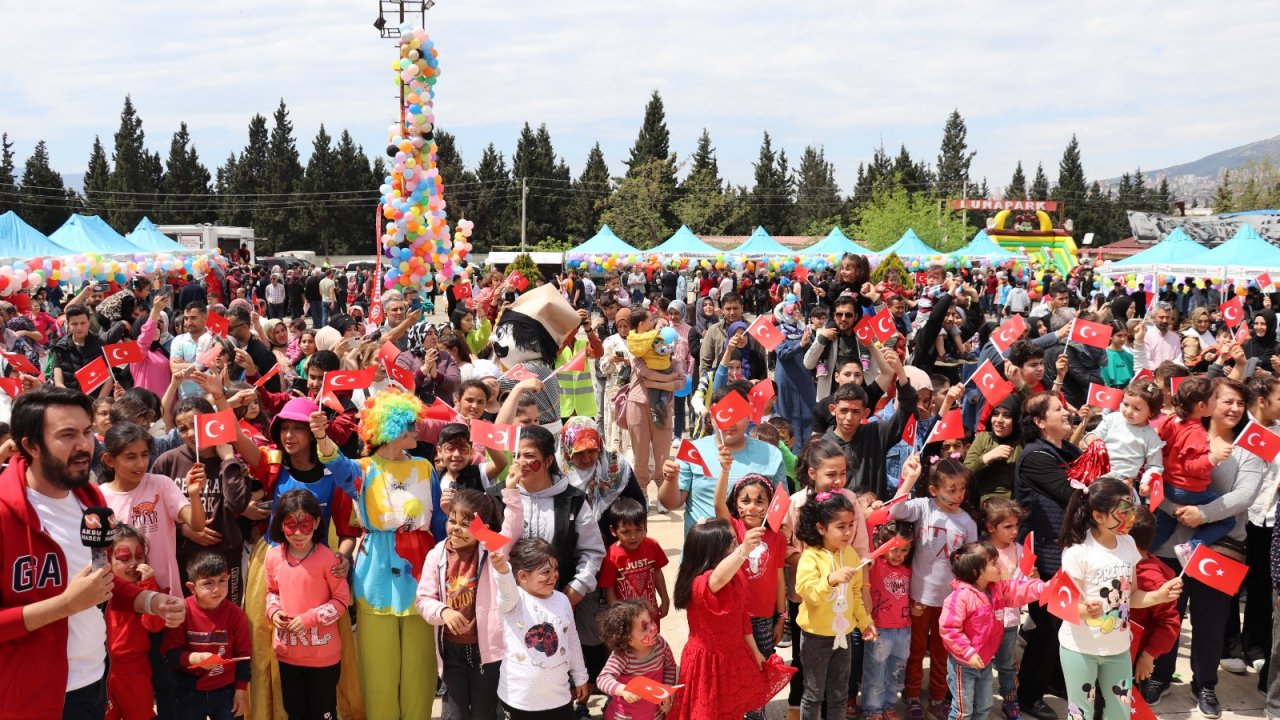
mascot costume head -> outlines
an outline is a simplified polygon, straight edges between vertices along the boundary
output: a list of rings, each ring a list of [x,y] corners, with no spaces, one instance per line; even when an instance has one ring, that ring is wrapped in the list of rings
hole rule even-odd
[[[566,341],[571,341],[581,322],[579,315],[552,285],[542,285],[523,294],[502,314],[493,333],[494,353],[503,371],[508,372],[517,366],[522,366],[536,374],[543,383],[543,390],[538,394],[539,424],[557,433],[561,424],[560,415],[559,382],[552,372],[555,356]],[[508,391],[518,383],[504,376],[500,381],[502,391]]]

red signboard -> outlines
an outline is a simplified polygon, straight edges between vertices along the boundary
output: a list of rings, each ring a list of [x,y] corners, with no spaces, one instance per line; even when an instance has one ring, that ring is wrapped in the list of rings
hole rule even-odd
[[[1035,211],[1056,212],[1059,208],[1059,203],[1055,201],[1007,200],[996,200],[976,198],[948,200],[948,207],[952,210],[997,211],[1005,210],[1020,211]]]

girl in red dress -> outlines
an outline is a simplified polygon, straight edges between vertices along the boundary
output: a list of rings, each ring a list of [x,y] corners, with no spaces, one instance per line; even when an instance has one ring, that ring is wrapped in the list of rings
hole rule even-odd
[[[783,664],[776,655],[766,660],[757,647],[745,606],[746,582],[739,570],[762,540],[766,530],[763,526],[747,531],[741,545],[737,545],[734,531],[725,519],[710,519],[697,523],[686,536],[683,560],[675,583],[674,600],[677,608],[687,609],[689,636],[681,657],[680,674],[684,687],[677,692],[669,718],[691,720],[739,720],[745,713],[765,706],[789,681],[794,669]]]

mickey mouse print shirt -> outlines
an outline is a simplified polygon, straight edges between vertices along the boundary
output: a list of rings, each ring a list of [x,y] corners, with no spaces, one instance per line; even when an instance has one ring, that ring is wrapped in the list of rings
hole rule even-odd
[[[1081,654],[1097,656],[1111,656],[1129,652],[1131,641],[1129,624],[1131,591],[1135,585],[1135,567],[1142,558],[1133,539],[1127,535],[1116,535],[1117,544],[1114,549],[1105,547],[1088,532],[1083,542],[1069,547],[1063,552],[1062,567],[1082,591],[1082,602],[1097,600],[1102,604],[1102,615],[1097,618],[1085,617],[1080,624],[1063,623],[1058,636],[1061,646]]]

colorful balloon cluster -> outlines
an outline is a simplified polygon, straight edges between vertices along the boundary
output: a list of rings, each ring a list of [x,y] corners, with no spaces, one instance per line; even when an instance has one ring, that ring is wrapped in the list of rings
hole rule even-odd
[[[0,266],[0,297],[7,297],[20,290],[34,290],[40,287],[53,287],[61,282],[77,288],[86,281],[124,283],[138,275],[150,275],[158,271],[166,274],[185,273],[201,276],[213,267],[227,268],[227,259],[219,253],[188,256],[162,254],[135,255],[129,259],[88,254],[56,258],[34,258]]]
[[[471,249],[472,222],[461,219],[452,233],[447,222],[443,183],[437,167],[437,146],[434,140],[434,87],[441,72],[434,43],[423,29],[404,26],[399,44],[399,58],[391,65],[403,94],[402,121],[390,126],[387,152],[392,162],[391,172],[381,187],[384,228],[380,239],[383,253],[392,261],[384,279],[385,287],[420,286],[433,280],[443,283],[456,276],[465,276],[464,259]]]

